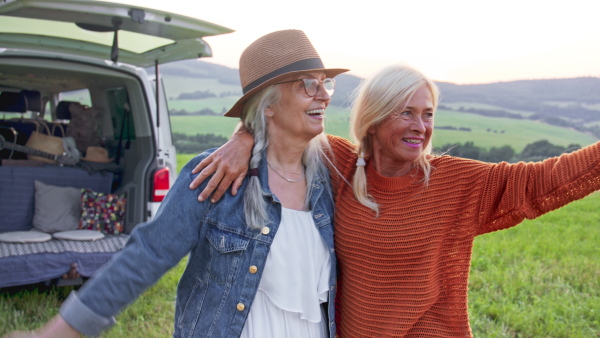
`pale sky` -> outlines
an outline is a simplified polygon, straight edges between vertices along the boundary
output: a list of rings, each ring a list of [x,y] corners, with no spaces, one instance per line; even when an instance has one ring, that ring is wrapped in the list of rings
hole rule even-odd
[[[526,79],[540,79],[588,76],[600,77],[600,0],[505,0],[501,1],[467,0],[404,1],[400,0],[297,0],[293,1],[279,0],[111,0],[167,11],[200,19],[234,29],[234,33],[206,38],[213,50],[213,57],[205,60],[237,69],[239,57],[246,46],[259,37],[270,32],[283,29],[301,29],[305,32],[328,67],[350,68],[353,75],[366,77],[384,66],[395,63],[410,64],[436,80],[458,83],[485,83]]]

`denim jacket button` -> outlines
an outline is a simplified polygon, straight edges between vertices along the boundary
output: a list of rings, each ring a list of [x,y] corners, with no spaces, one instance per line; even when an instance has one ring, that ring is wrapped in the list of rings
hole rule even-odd
[[[243,311],[245,309],[245,305],[242,303],[238,303],[236,307],[238,311]]]
[[[255,274],[258,270],[259,269],[255,266],[253,265],[249,267],[249,272],[253,274]]]
[[[264,235],[265,235],[269,234],[270,230],[268,227],[264,227],[261,229],[261,233]]]

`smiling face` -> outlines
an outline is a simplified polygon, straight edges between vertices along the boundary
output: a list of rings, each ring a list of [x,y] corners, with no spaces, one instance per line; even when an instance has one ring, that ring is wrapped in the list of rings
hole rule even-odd
[[[319,89],[316,95],[312,97],[307,95],[302,81],[298,81],[288,82],[288,81],[306,78],[313,78],[322,81],[326,78],[325,73],[320,71],[309,72],[286,79],[280,85],[280,101],[267,109],[266,114],[268,119],[270,139],[274,140],[281,139],[281,137],[298,139],[299,138],[307,142],[317,135],[323,132],[324,128],[323,123],[325,111],[330,102],[331,97],[325,90],[322,83],[319,84]]]
[[[414,161],[418,159],[430,142],[434,123],[433,119],[434,113],[433,97],[429,88],[424,84],[416,91],[407,104],[405,108],[399,107],[379,124],[368,129],[372,139],[373,158],[377,171],[384,176],[401,176],[407,173],[412,169]]]

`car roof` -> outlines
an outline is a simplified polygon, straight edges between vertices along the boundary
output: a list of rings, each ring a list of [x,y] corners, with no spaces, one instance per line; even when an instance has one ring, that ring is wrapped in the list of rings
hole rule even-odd
[[[117,61],[143,67],[147,67],[159,63],[213,56],[210,46],[201,38],[205,37],[233,32],[231,29],[205,21],[163,11],[124,4],[89,0],[3,0],[0,4],[0,12],[2,24],[0,28],[0,48],[10,48],[71,54],[100,59]]]

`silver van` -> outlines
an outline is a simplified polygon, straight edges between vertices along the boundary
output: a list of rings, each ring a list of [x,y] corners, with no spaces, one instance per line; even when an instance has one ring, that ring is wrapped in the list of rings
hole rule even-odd
[[[72,276],[89,276],[120,248],[133,228],[152,217],[176,176],[176,155],[172,140],[165,92],[160,77],[160,63],[211,56],[212,51],[202,37],[233,32],[227,28],[204,21],[166,12],[129,5],[83,0],[1,0],[0,6],[0,187],[0,287],[35,283],[57,279],[70,272]],[[41,199],[39,181],[58,197],[58,187],[82,189],[110,196],[122,196],[125,201],[120,231],[105,231],[86,220],[84,229],[102,230],[105,236],[101,241],[78,241],[78,250],[70,247],[72,243],[53,235],[62,227],[63,219],[50,213],[68,206],[60,197]],[[52,239],[19,242],[8,235],[39,235],[45,228]],[[42,228],[38,223],[51,222],[50,217],[55,217],[57,224],[47,224]],[[151,77],[145,69],[150,67],[154,68]],[[115,243],[103,245],[110,240]]]

